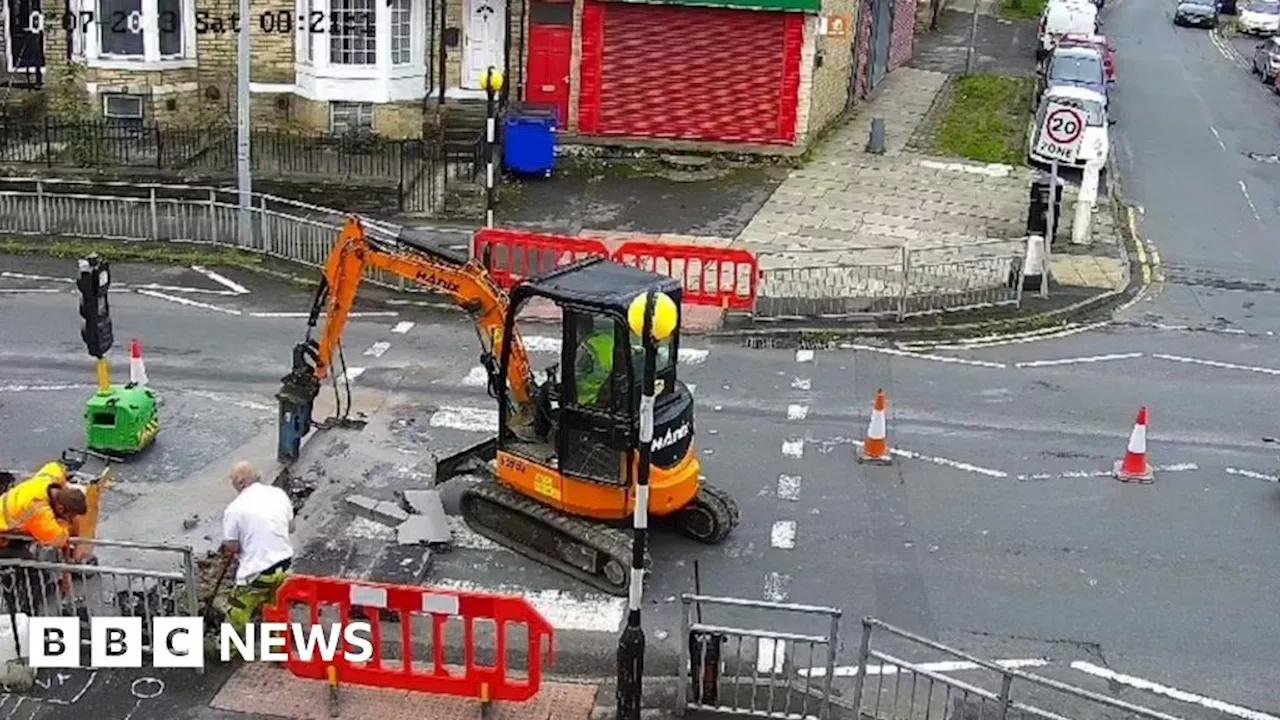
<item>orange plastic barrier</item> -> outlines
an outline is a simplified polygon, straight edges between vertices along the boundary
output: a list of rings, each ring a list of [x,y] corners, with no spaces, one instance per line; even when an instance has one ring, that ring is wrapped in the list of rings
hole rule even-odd
[[[263,622],[322,622],[321,612],[330,607],[338,612],[325,612],[324,622],[339,622],[343,628],[352,621],[351,608],[360,606],[372,628],[373,657],[367,662],[348,662],[341,652],[329,663],[315,653],[306,662],[298,656],[290,633],[285,646],[290,655],[285,667],[296,677],[369,686],[519,703],[537,695],[544,672],[543,652],[545,643],[546,666],[552,663],[554,629],[524,598],[445,589],[360,582],[338,578],[291,575],[279,589],[274,604],[263,609]],[[495,632],[494,666],[476,664],[475,627],[477,621],[492,621]],[[521,624],[527,631],[527,668],[521,676],[513,674],[507,656],[509,642],[520,639],[514,632]],[[462,620],[462,643],[450,646],[445,623],[454,618]],[[384,636],[392,628],[397,636],[388,638],[400,657],[384,660]],[[309,612],[307,620],[291,616],[290,607],[301,604]],[[462,665],[446,665],[446,656],[461,651]],[[429,637],[413,637],[414,629],[430,625]],[[422,646],[430,647],[431,657],[415,657]]]
[[[745,249],[630,241],[625,243],[614,252],[612,258],[617,263],[631,265],[680,280],[684,289],[683,300],[684,304],[717,306],[724,309],[753,310],[757,295],[760,272],[755,256]]]
[[[609,258],[609,251],[603,242],[595,239],[494,228],[485,228],[476,232],[473,238],[472,252],[474,258],[485,258],[488,251],[488,266],[492,277],[499,286],[507,290],[520,280],[544,274],[556,268],[595,256]]]

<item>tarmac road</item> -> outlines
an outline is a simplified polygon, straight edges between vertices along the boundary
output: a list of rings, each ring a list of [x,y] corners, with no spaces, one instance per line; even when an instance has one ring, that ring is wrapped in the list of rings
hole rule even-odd
[[[854,662],[857,617],[872,615],[994,659],[1048,659],[1039,671],[1186,717],[1242,717],[1259,720],[1279,714],[1268,684],[1278,629],[1269,621],[1278,588],[1271,551],[1280,505],[1275,453],[1259,441],[1270,429],[1264,402],[1280,363],[1270,362],[1275,337],[1122,327],[1042,343],[909,357],[876,347],[820,351],[751,350],[685,338],[681,372],[698,401],[698,442],[707,476],[736,495],[744,523],[725,546],[707,549],[665,536],[654,541],[655,567],[645,592],[652,672],[674,671],[679,593],[689,590],[693,559],[698,559],[704,593],[830,605],[845,611],[840,663]],[[156,456],[124,467],[118,496],[139,495],[126,507],[113,509],[103,531],[183,535],[180,512],[138,489],[143,485],[182,487],[186,497],[203,496],[201,534],[216,519],[226,470],[206,460],[240,444],[274,440],[272,396],[306,320],[272,315],[305,311],[309,292],[229,271],[219,273],[248,292],[229,294],[163,291],[204,305],[122,291],[112,301],[118,337],[143,339],[151,381],[167,404]],[[352,519],[340,502],[352,490],[381,498],[428,481],[433,453],[446,453],[480,439],[493,421],[492,403],[475,380],[475,334],[457,313],[367,303],[345,336],[356,398],[379,396],[380,408],[361,432],[335,431],[309,450],[301,466],[321,487],[304,510],[304,560],[325,571],[375,579],[393,575],[408,556],[379,525]],[[51,292],[0,292],[1,455],[33,463],[76,441],[73,419],[48,431],[49,417],[77,418],[87,388],[38,390],[33,388],[86,383],[93,371],[76,341],[75,295],[52,280],[0,278],[0,288]],[[436,558],[426,583],[515,591],[531,599],[559,628],[558,671],[607,676],[625,601],[596,594],[457,528],[458,550]],[[1105,475],[1123,453],[1135,410],[1151,405],[1151,460],[1161,468],[1154,486],[1121,485]],[[889,392],[891,440],[901,454],[890,468],[859,465],[852,460],[875,390]],[[1083,661],[1261,714],[1208,711],[1201,702],[1163,698],[1070,667]],[[214,291],[227,287],[198,272],[121,267],[119,277],[136,285],[164,283]],[[792,620],[721,612],[705,620],[807,632],[825,631],[822,619]],[[545,348],[557,331],[533,326],[525,332],[538,367],[556,359]],[[120,684],[102,702],[129,704]],[[176,717],[159,707],[132,720]],[[196,708],[208,694],[193,690],[184,702]],[[948,659],[905,649],[908,660]],[[807,665],[807,657],[790,649],[788,664]]]

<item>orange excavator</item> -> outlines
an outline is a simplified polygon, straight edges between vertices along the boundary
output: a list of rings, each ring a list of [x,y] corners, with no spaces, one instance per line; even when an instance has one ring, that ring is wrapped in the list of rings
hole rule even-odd
[[[488,258],[465,258],[403,229],[395,238],[372,237],[358,218],[350,218],[328,257],[302,342],[294,348],[292,369],[280,391],[281,460],[295,459],[300,439],[312,427],[312,404],[325,378],[336,380],[332,364],[341,360],[341,337],[365,274],[375,269],[447,296],[474,319],[491,396],[498,402],[498,435],[437,461],[436,484],[463,477],[468,482],[461,498],[462,517],[475,532],[613,595],[627,595],[632,551],[631,534],[623,529],[634,508],[643,345],[629,327],[626,314],[633,298],[652,289],[668,294],[679,306],[682,286],[674,279],[600,258],[587,259],[520,282],[507,294],[490,278]],[[679,324],[675,332],[658,345],[657,382],[650,479],[650,515],[689,537],[709,545],[723,542],[739,523],[738,507],[728,494],[704,481],[694,445],[693,397],[678,377]],[[563,315],[563,332],[559,362],[550,365],[537,382],[515,321],[524,304],[537,300],[555,304]],[[608,379],[599,381],[599,348],[611,348]],[[325,321],[317,341],[312,335],[323,312]]]

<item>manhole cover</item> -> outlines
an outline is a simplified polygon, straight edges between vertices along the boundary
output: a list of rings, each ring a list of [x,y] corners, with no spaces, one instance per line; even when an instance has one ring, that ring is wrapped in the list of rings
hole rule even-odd
[[[1272,154],[1254,153],[1247,153],[1247,157],[1258,162],[1269,164],[1280,164],[1280,154]]]

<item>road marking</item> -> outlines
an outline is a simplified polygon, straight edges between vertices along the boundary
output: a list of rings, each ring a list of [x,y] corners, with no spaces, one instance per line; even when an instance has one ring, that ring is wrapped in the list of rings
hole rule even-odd
[[[60,289],[50,289],[38,288],[34,289],[30,288],[0,288],[0,293],[11,293],[18,294],[25,293],[48,294],[54,294],[64,292]]]
[[[968,661],[940,661],[915,664],[914,668],[927,672],[946,673],[984,669],[984,666]],[[993,661],[995,665],[1008,669],[1015,669],[1044,667],[1050,664],[1050,660],[1045,658],[1036,659],[1014,659]],[[911,673],[913,668],[901,668],[896,665],[886,664],[867,664],[867,676],[896,675],[900,670]],[[855,666],[838,666],[833,669],[832,677],[851,677],[857,675],[859,668]],[[826,667],[814,667],[812,668],[801,668],[796,671],[800,676],[818,678],[826,676]]]
[[[407,334],[415,325],[415,323],[411,321],[400,321],[392,328],[392,332],[396,334]]]
[[[1138,352],[1114,354],[1046,360],[1023,362],[1015,363],[1014,368],[1030,368],[1049,367],[1080,364],[1087,364],[1117,360],[1135,359],[1143,357],[1144,353]]]
[[[794,404],[788,405],[787,414],[787,420],[803,420],[807,417],[808,407],[804,405]]]
[[[197,273],[201,274],[235,294],[240,295],[250,294],[251,291],[245,287],[214,271],[209,270],[202,266],[194,265],[190,268]]]
[[[241,311],[235,309],[227,308],[166,294],[150,290],[140,289],[135,291],[140,294],[195,308],[210,310],[230,315],[238,316],[242,315]]]
[[[207,391],[187,390],[185,391],[179,391],[183,394],[215,401],[246,409],[265,412],[275,412],[277,408],[267,404],[246,400],[239,399],[225,395]]]
[[[485,387],[488,383],[488,374],[486,370],[483,366],[474,366],[462,380],[461,385],[468,387]]]
[[[1239,186],[1251,210],[1253,215],[1257,221],[1261,222],[1261,219],[1257,209],[1251,197],[1247,187],[1243,180],[1238,180]]]
[[[614,597],[596,593],[574,593],[555,589],[537,590],[522,587],[503,585],[491,588],[460,580],[444,578],[433,581],[433,585],[458,590],[490,594],[494,593],[524,597],[555,629],[563,631],[616,632],[620,630],[627,611],[627,598]]]
[[[780,474],[777,481],[777,496],[781,499],[791,501],[798,501],[802,478],[798,476],[784,474]]]
[[[384,302],[389,305],[400,306],[411,306],[456,311],[461,310],[457,306],[451,303],[435,301],[409,300],[399,299],[389,299]]]
[[[804,449],[804,441],[801,439],[793,439],[789,440],[785,440],[782,445],[782,454],[787,457],[798,459],[803,457]]]
[[[1228,467],[1225,471],[1230,474],[1273,483],[1280,483],[1280,477],[1275,476],[1244,469]]]
[[[142,290],[155,290],[178,293],[199,294],[224,296],[225,297],[238,295],[230,290],[219,290],[204,288],[199,288],[167,285],[154,283],[149,283],[140,285],[121,283],[112,286],[119,289]]]
[[[310,312],[251,312],[248,316],[258,318],[310,318]],[[346,314],[348,318],[396,317],[400,314],[396,311],[372,311],[370,312],[354,312]],[[321,317],[328,314],[326,312],[322,312]]]
[[[811,389],[811,380],[808,378],[794,378],[791,382],[790,387],[795,390],[808,391]]]
[[[7,271],[0,271],[0,277],[15,279],[50,281],[68,284],[72,284],[76,281],[72,278],[40,275]]]
[[[496,409],[461,407],[442,407],[431,416],[428,424],[432,427],[444,428],[466,432],[485,433],[489,434],[498,432],[498,413]]]
[[[791,576],[787,574],[772,571],[766,574],[764,586],[763,599],[772,602],[785,602],[789,596],[789,588],[791,580]]]
[[[1192,364],[1223,369],[1239,370],[1275,376],[1280,374],[1280,370],[1256,366],[1249,366],[1223,362],[1178,356],[1160,353],[1153,353],[1150,357],[1186,364]]]
[[[1023,474],[1016,475],[1015,479],[1021,481],[1034,481],[1064,479],[1079,479],[1113,477],[1114,469],[1106,470],[1070,471],[1058,473],[1045,473]],[[1156,465],[1151,467],[1153,471],[1161,473],[1195,471],[1200,469],[1196,463],[1178,463],[1167,465]]]
[[[1214,126],[1210,125],[1209,128],[1212,133],[1220,146],[1221,149],[1225,151],[1227,149],[1218,131]]]
[[[797,522],[793,520],[774,521],[771,530],[771,547],[778,549],[784,549],[789,550],[794,549],[797,532]]]
[[[391,342],[379,341],[369,347],[363,354],[365,356],[379,358],[391,347]]]
[[[1197,705],[1245,720],[1280,720],[1278,717],[1240,706],[1162,685],[1143,679],[1121,673],[1083,661],[1075,661],[1070,664],[1071,668],[1109,681],[1126,685],[1183,702]]]
[[[931,456],[897,448],[891,448],[890,453],[897,456],[918,460],[977,474],[998,478],[1005,478],[1009,475],[1002,471],[985,468],[962,462],[940,457]]]
[[[348,367],[341,378],[348,382],[353,382],[363,374],[367,369],[363,367]]]
[[[815,355],[814,351],[810,349],[801,349],[796,351],[795,356],[795,361],[798,363],[804,363],[813,362]]]
[[[31,385],[9,384],[5,385],[0,385],[0,392],[55,391],[76,390],[88,388],[93,386],[86,384],[63,384]]]
[[[1003,369],[1008,367],[1002,363],[983,361],[913,352],[903,350],[848,343],[842,343],[839,348],[849,350],[873,352],[892,356],[918,359],[950,364],[954,364],[997,369]]]
[[[1108,326],[1113,322],[1106,320],[1085,325],[1073,324],[1055,328],[1030,331],[1002,336],[998,335],[978,336],[940,344],[924,342],[902,343],[899,347],[909,350],[923,349],[942,350],[974,350],[1018,344],[1026,344],[1044,340],[1061,339]]]

